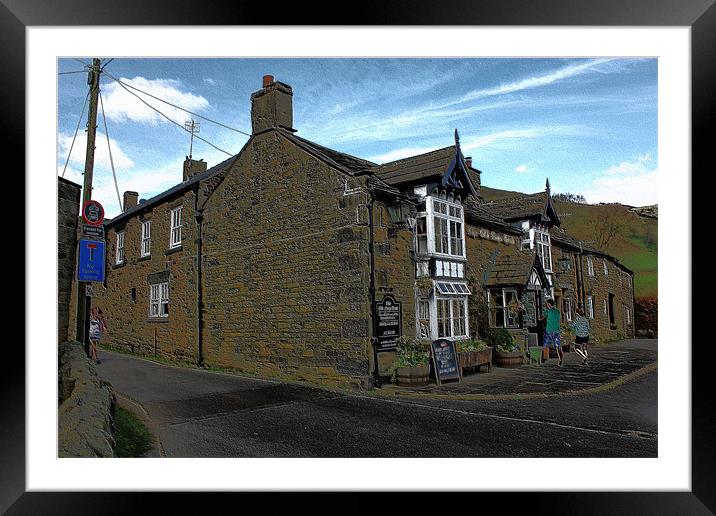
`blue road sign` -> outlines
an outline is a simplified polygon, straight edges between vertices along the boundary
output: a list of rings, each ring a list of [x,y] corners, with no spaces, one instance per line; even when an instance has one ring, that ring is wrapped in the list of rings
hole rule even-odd
[[[89,282],[103,282],[105,278],[105,241],[81,239],[79,243],[78,276],[78,281]]]

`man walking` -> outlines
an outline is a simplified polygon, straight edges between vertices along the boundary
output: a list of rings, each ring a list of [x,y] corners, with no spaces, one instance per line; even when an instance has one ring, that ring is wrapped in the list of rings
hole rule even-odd
[[[556,350],[558,358],[558,366],[562,367],[563,361],[563,352],[561,348],[560,326],[561,320],[561,316],[559,311],[555,306],[553,299],[548,299],[546,302],[547,309],[541,319],[546,319],[546,323],[543,346],[554,348]]]

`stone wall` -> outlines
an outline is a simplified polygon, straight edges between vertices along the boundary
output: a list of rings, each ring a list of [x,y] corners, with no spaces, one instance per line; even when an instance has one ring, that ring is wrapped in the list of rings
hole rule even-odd
[[[132,217],[107,231],[107,280],[104,285],[95,284],[92,304],[102,309],[108,324],[108,331],[103,337],[103,343],[123,350],[175,360],[194,362],[198,361],[195,265],[195,249],[194,192],[190,191],[178,197],[155,206],[138,216]],[[169,317],[150,317],[150,283],[166,280],[169,284]],[[171,210],[182,205],[182,242],[180,247],[170,249]],[[140,257],[141,235],[141,222],[151,219],[151,254],[147,257]],[[116,250],[117,232],[124,232],[125,259],[123,263],[116,264]]]
[[[346,189],[347,176],[298,148],[273,131],[255,135],[206,204],[203,246],[203,287],[205,306],[204,345],[205,363],[271,377],[304,380],[330,384],[368,385],[371,368],[368,232],[365,189],[361,179],[354,179],[349,193]]]
[[[58,386],[59,390],[58,409],[58,457],[113,457],[114,433],[113,413],[116,400],[110,384],[100,379],[93,364],[87,357],[81,344],[72,340],[58,345]]]
[[[71,302],[73,283],[76,268],[77,236],[78,218],[80,210],[80,200],[81,186],[59,177],[58,178],[58,234],[57,238],[58,252],[58,344],[67,340],[71,318],[70,313],[74,306]]]
[[[635,316],[637,336],[644,338],[656,338],[658,335],[658,300],[655,298],[640,298],[635,301]]]
[[[390,294],[401,304],[402,318],[402,335],[409,338],[413,338],[417,335],[415,277],[415,264],[411,258],[411,250],[413,246],[413,231],[405,226],[397,226],[391,222],[387,207],[377,201],[373,206],[374,236],[374,261],[375,269],[376,301],[380,302],[384,295]],[[390,376],[392,363],[395,359],[395,352],[380,352],[379,356],[379,372],[381,376]]]

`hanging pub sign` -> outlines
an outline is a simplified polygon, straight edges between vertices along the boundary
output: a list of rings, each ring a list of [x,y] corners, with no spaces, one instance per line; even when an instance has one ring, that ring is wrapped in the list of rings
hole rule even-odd
[[[392,295],[385,295],[381,302],[376,303],[375,307],[376,327],[377,351],[394,351],[397,347],[398,340],[401,336],[402,318],[401,303],[395,300]]]
[[[462,372],[459,365],[455,342],[444,339],[439,339],[431,342],[431,356],[437,384],[439,385],[446,380],[455,380],[462,381]]]

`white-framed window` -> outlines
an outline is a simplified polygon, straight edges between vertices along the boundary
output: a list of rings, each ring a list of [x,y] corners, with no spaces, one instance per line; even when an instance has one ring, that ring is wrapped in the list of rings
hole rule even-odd
[[[537,250],[537,254],[540,256],[544,270],[547,272],[552,272],[551,249],[551,242],[549,233],[543,229],[537,229],[535,233],[535,243]]]
[[[141,237],[141,257],[149,256],[151,252],[151,220],[142,222]]]
[[[117,233],[116,245],[115,262],[116,264],[120,264],[124,262],[125,258],[125,254],[124,239],[125,234],[123,230],[122,232]]]
[[[170,248],[172,248],[180,246],[182,242],[182,206],[171,210],[171,221],[170,244]]]
[[[432,221],[434,253],[464,257],[464,236],[463,211],[460,205],[445,200],[432,198]]]
[[[604,315],[607,316],[608,314],[608,303],[606,297],[604,300]]]
[[[603,260],[603,265],[604,275],[607,276],[608,276],[608,264],[606,259]]]
[[[428,254],[428,239],[427,218],[424,216],[416,219],[417,252],[420,254]]]
[[[168,317],[169,295],[169,291],[168,282],[150,284],[150,317]]]
[[[508,288],[501,289],[492,289],[488,291],[488,302],[490,326],[500,328],[519,328],[519,313],[510,306],[519,301],[516,289]]]
[[[594,317],[594,313],[593,298],[591,295],[587,296],[587,314],[589,319],[593,319]]]
[[[587,262],[588,274],[589,276],[593,276],[595,275],[594,270],[593,259],[591,255],[587,255]]]
[[[429,309],[430,305],[430,301],[427,299],[422,299],[422,298],[418,300],[418,318],[421,320],[425,320],[429,321],[430,317],[430,311]]]
[[[631,316],[630,309],[628,308],[626,308],[626,319],[627,325],[631,325]]]
[[[438,338],[460,337],[467,337],[467,297],[461,297],[441,298],[436,298],[437,328]]]

